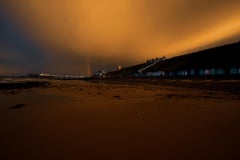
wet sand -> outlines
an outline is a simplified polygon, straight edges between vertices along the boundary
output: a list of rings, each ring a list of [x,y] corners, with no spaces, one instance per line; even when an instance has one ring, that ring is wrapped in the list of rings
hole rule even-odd
[[[236,89],[230,90],[240,82],[224,82],[202,81],[198,83],[195,81],[166,81],[161,83],[153,81],[133,81],[129,80],[123,81],[69,81],[47,80],[48,85],[32,86],[29,88],[13,87],[0,89],[0,124],[1,128],[0,133],[0,160],[31,159],[37,160],[50,159],[85,159],[83,160],[100,159],[129,160],[136,159],[140,160],[159,159],[192,159],[196,160],[209,159],[239,159],[240,137],[240,96]],[[212,87],[206,87],[206,82]]]

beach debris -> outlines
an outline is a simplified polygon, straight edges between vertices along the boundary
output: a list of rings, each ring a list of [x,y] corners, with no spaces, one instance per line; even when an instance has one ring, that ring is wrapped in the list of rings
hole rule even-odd
[[[119,99],[120,99],[120,96],[119,95],[115,95],[114,98]]]
[[[25,106],[27,105],[25,104],[18,104],[9,108],[12,109],[21,109]]]

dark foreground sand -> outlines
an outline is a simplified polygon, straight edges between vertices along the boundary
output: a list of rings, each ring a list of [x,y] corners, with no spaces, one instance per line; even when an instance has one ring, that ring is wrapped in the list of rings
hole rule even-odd
[[[70,160],[74,159],[91,160],[107,159],[116,160],[150,160],[161,159],[166,160],[171,159],[216,160],[223,159],[228,160],[240,158],[240,95],[230,89],[225,90],[226,85],[225,82],[220,85],[208,80],[207,83],[215,87],[201,87],[201,83],[185,81],[170,82],[159,84],[150,82],[132,83],[129,81],[124,82],[110,81],[95,81],[91,82],[81,81],[65,81],[49,80],[42,86],[20,87],[17,85],[10,87],[0,89],[0,160],[18,160],[22,159],[27,160],[58,160],[63,159]],[[240,82],[232,82],[232,87]],[[190,87],[195,85],[199,87]],[[222,90],[218,88],[222,86]]]

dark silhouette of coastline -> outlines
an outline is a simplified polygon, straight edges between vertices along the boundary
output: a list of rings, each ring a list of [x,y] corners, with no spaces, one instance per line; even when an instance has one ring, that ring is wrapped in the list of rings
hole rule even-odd
[[[217,47],[184,55],[178,56],[168,59],[159,62],[143,71],[143,73],[137,73],[142,68],[148,65],[148,63],[145,63],[124,68],[122,70],[108,73],[108,77],[118,77],[141,76],[145,76],[149,72],[153,72],[162,71],[167,74],[163,77],[177,77],[177,75],[181,75],[180,71],[185,72],[189,77],[190,73],[190,69],[195,72],[190,76],[195,77],[199,77],[202,69],[203,75],[205,71],[206,72],[210,72],[211,68],[215,72],[219,71],[220,72],[225,72],[220,74],[223,77],[228,77],[231,73],[231,69],[236,67],[236,71],[240,69],[240,42],[230,44]],[[216,77],[217,74],[215,74],[211,77]],[[238,72],[238,76],[234,77],[240,77]]]

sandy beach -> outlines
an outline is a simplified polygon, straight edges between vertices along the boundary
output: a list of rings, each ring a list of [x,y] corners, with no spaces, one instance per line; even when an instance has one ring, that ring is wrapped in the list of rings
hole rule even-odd
[[[57,159],[76,160],[81,159],[85,160],[100,159],[119,160],[182,159],[204,160],[225,159],[239,159],[240,137],[240,106],[239,81],[200,81],[182,80],[158,82],[151,80],[134,81],[128,80],[124,81],[106,81],[102,80],[84,81],[76,80],[72,81],[50,80],[42,80],[40,84],[29,87],[19,87],[19,85],[1,85],[0,94],[0,160],[7,160],[36,160]]]

